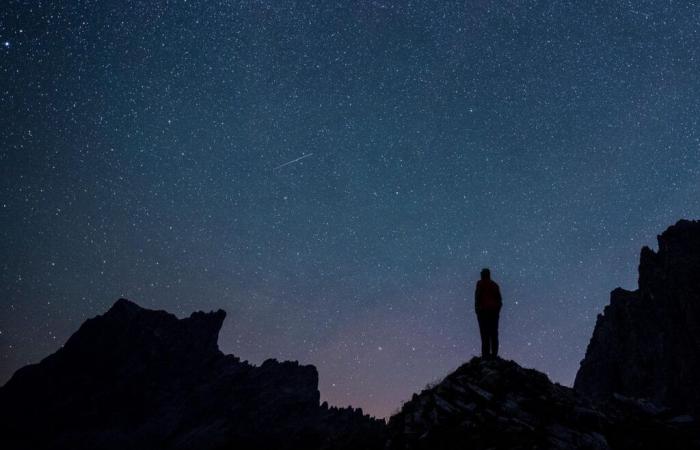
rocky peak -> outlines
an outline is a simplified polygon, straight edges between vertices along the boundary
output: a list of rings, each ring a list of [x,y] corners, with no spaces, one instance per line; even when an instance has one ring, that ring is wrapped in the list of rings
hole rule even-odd
[[[150,371],[153,375],[158,367],[170,370],[191,370],[191,367],[203,365],[221,356],[217,342],[219,333],[226,315],[222,309],[212,313],[196,312],[186,319],[180,319],[171,313],[143,308],[132,302],[122,298],[117,301],[106,313],[86,321],[56,354],[49,358],[47,362],[63,362],[70,365],[74,368],[81,367],[89,373],[94,368],[99,366],[102,370],[127,371]]]
[[[520,449],[538,448],[559,449],[597,449],[620,448],[653,449],[665,447],[665,443],[674,442],[681,448],[692,448],[700,442],[694,419],[686,416],[676,417],[670,411],[620,396],[605,402],[594,402],[571,389],[551,382],[547,376],[535,370],[523,368],[513,361],[473,358],[438,383],[413,396],[389,422],[389,450],[436,449],[453,450],[469,448]]]
[[[220,352],[217,345],[218,334],[226,314],[222,310],[207,313],[197,312],[182,320],[164,311],[145,309],[126,299],[119,299],[106,313],[86,321],[61,349],[39,363],[21,368],[0,390],[0,432],[5,449],[127,449],[163,448],[175,449],[264,448],[292,449],[337,448],[378,448],[383,442],[383,423],[353,410],[324,408],[319,404],[318,373],[315,367],[270,359],[257,367]]]
[[[577,374],[574,386],[579,391],[597,398],[607,398],[615,394],[650,400],[658,404],[695,413],[700,412],[700,384],[696,383],[700,376],[700,221],[681,220],[658,236],[658,252],[645,247],[641,251],[639,270],[639,287],[635,292],[618,288],[611,292],[610,303],[599,316],[584,359]]]
[[[655,252],[646,246],[642,249],[639,268],[639,288],[643,298],[654,297],[670,298],[674,295],[682,295],[687,292],[700,292],[700,221],[681,220],[657,237],[659,251]]]

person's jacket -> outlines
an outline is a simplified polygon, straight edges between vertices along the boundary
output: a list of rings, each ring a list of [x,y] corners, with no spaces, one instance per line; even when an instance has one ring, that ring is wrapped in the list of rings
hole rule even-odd
[[[502,298],[498,284],[489,279],[482,279],[477,282],[475,294],[475,309],[477,313],[483,311],[500,311],[502,304]]]

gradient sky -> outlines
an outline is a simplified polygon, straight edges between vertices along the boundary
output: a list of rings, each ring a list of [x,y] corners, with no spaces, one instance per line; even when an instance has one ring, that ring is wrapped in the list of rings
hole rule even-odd
[[[56,350],[85,319],[103,313],[121,295],[149,308],[165,309],[183,317],[195,310],[224,309],[229,313],[219,339],[220,348],[257,364],[272,356],[316,365],[322,399],[386,417],[419,389],[471,358],[480,346],[473,308],[473,286],[482,267],[489,266],[504,295],[501,329],[503,356],[545,372],[554,380],[570,386],[599,313],[615,287],[635,288],[639,249],[680,218],[700,219],[700,4],[696,1],[344,1],[66,1],[8,1],[0,12],[0,256],[0,384],[24,364],[36,362]]]

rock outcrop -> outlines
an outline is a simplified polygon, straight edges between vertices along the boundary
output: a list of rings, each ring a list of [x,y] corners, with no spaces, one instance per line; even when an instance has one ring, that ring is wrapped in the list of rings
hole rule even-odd
[[[332,408],[319,404],[318,375],[315,367],[269,360],[257,367],[220,352],[216,343],[226,312],[194,313],[188,318],[180,320],[167,312],[148,310],[121,298],[106,314],[86,321],[61,349],[38,364],[21,368],[0,390],[0,433],[3,449],[217,449],[221,448],[256,449],[382,448],[384,422],[365,416],[361,410]]]
[[[659,409],[650,404],[619,396],[604,402],[594,402],[571,389],[550,382],[546,375],[531,369],[524,369],[511,361],[474,358],[446,377],[442,382],[413,396],[389,422],[389,442],[387,448],[391,450],[436,449],[453,450],[468,448],[483,449],[620,449],[699,448],[700,440],[697,422],[690,416],[674,416],[671,411]]]
[[[614,394],[650,400],[656,404],[695,414],[700,413],[700,221],[681,220],[658,237],[658,253],[646,247],[642,249],[639,268],[639,287],[633,292],[618,288],[611,293],[610,303],[598,317],[594,332],[573,385],[577,391],[596,398],[608,398]]]

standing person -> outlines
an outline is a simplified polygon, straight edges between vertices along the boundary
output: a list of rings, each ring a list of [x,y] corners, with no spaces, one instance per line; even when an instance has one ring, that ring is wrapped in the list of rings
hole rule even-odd
[[[477,316],[482,344],[482,358],[489,359],[498,357],[498,326],[499,316],[502,305],[502,298],[498,284],[491,279],[490,269],[484,268],[481,272],[481,279],[476,283],[475,300],[475,311]]]

